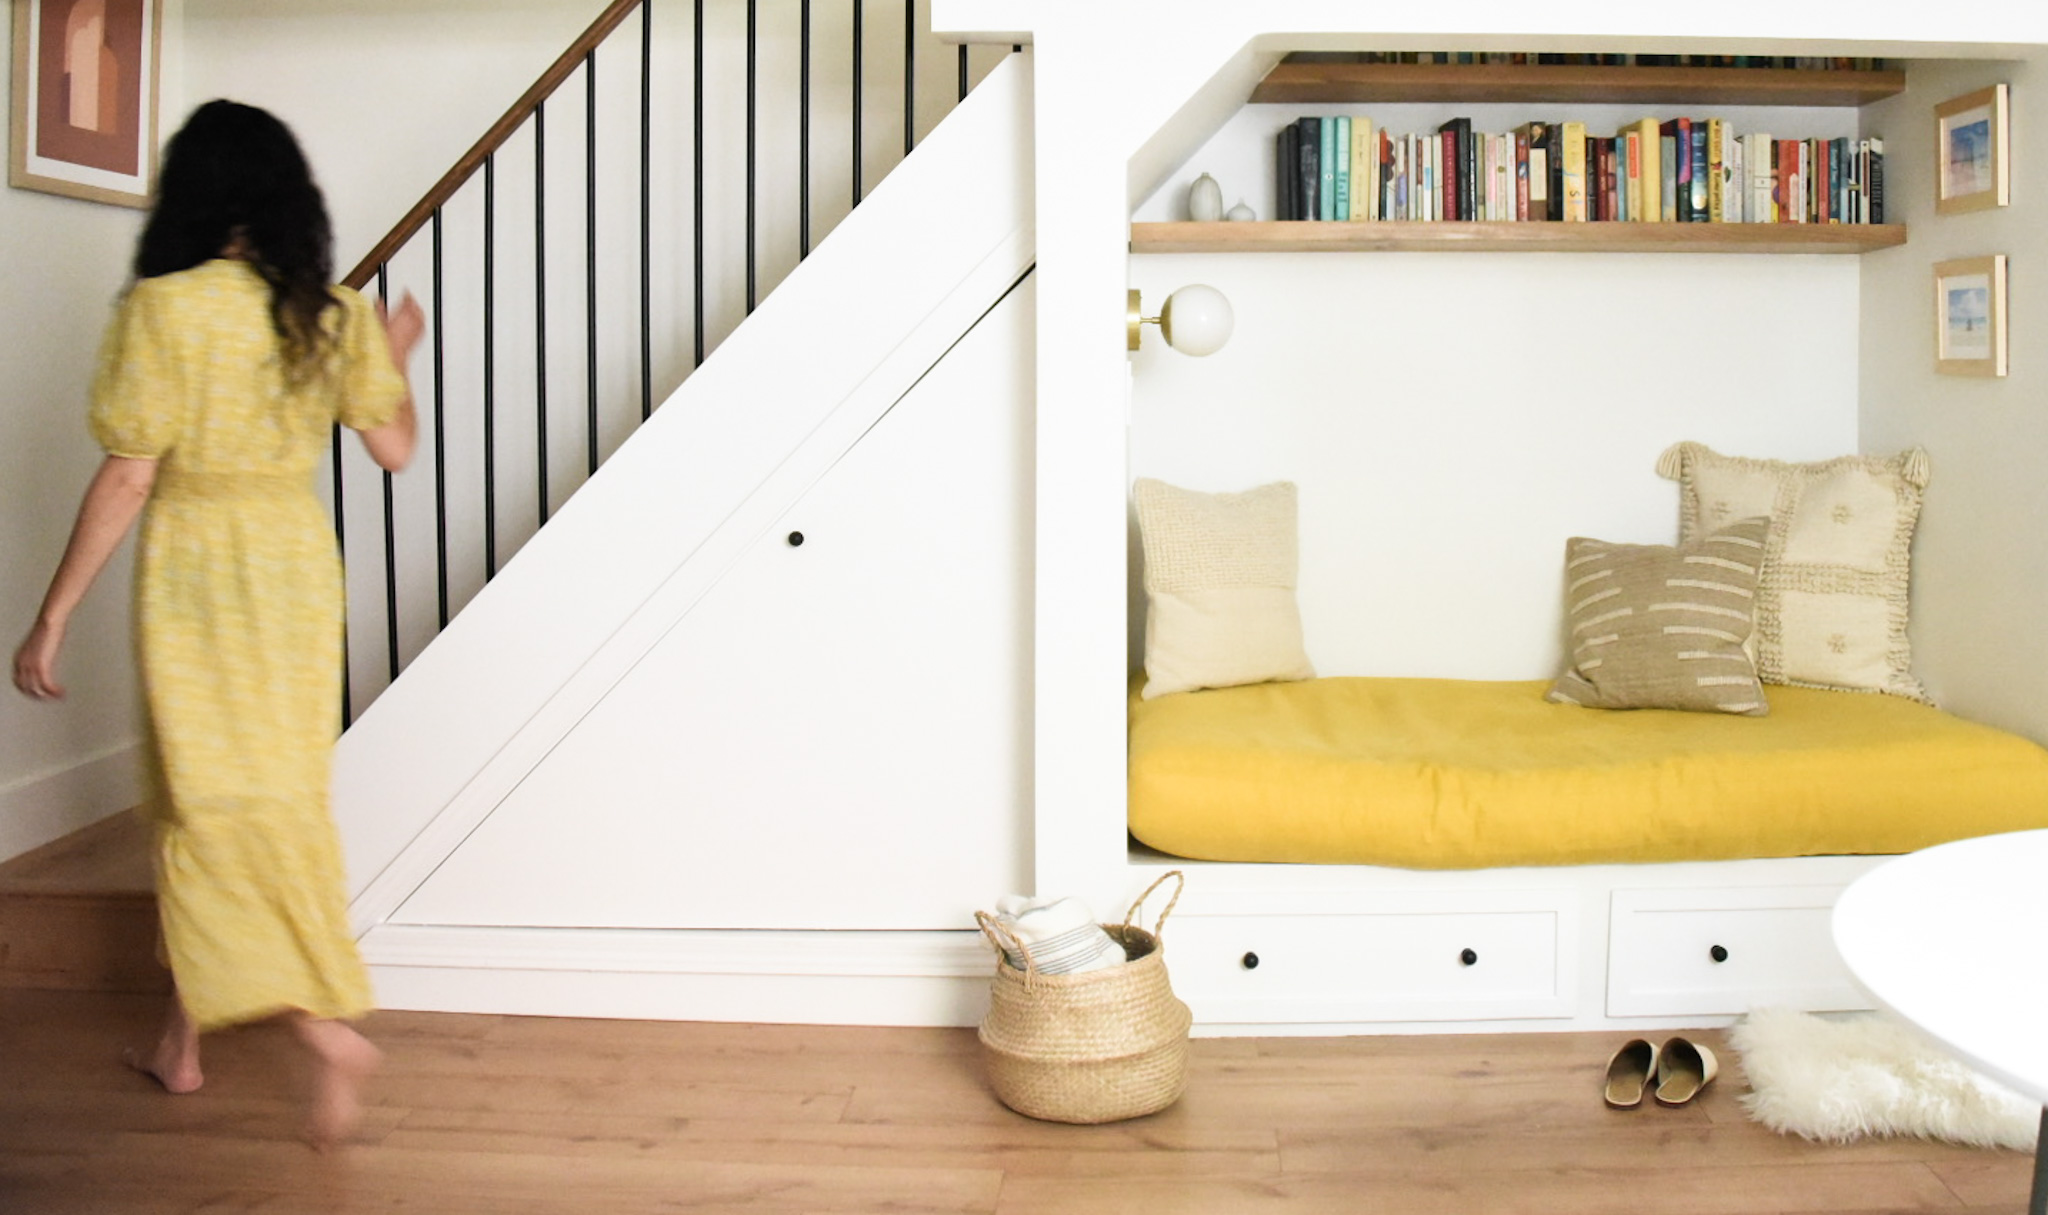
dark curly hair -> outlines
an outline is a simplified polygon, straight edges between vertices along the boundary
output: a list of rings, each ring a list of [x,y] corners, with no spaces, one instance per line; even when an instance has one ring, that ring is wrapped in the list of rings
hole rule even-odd
[[[322,316],[338,303],[331,294],[332,229],[322,196],[296,139],[284,123],[263,109],[216,99],[198,107],[168,143],[153,208],[139,242],[133,269],[138,278],[155,277],[191,268],[238,244],[252,267],[270,287],[272,323],[282,343],[287,374],[294,380],[304,379],[320,365],[330,340]]]

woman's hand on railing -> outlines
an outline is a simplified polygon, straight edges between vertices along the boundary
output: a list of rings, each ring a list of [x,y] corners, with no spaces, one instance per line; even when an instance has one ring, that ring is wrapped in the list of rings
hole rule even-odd
[[[417,443],[417,419],[410,387],[409,364],[412,353],[424,334],[425,322],[423,309],[409,290],[402,297],[395,311],[388,311],[381,299],[377,304],[377,314],[383,326],[391,359],[407,389],[392,421],[383,426],[360,432],[365,447],[375,463],[388,472],[401,472],[410,462]]]
[[[411,353],[423,336],[425,328],[423,309],[414,295],[409,291],[403,295],[395,312],[389,311],[381,300],[376,306],[384,327],[393,362],[402,376],[407,374]]]

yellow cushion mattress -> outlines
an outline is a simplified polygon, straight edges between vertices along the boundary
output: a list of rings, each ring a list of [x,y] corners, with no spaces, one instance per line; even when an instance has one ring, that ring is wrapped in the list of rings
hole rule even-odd
[[[1131,699],[1129,829],[1140,842],[1173,855],[1221,861],[1376,864],[1420,869],[1903,853],[1951,839],[2048,826],[2048,750],[2026,739],[1893,696],[1772,686],[1767,717],[1661,711],[1601,711],[1545,702],[1547,683],[1383,678],[1329,678]]]

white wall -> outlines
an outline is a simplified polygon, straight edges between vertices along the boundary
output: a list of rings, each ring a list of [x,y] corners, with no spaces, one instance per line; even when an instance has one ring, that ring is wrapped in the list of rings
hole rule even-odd
[[[85,430],[86,395],[101,331],[125,282],[143,211],[13,188],[0,191],[0,264],[7,271],[0,292],[0,430],[0,640],[9,656],[30,625],[64,546],[82,491],[101,456]],[[124,548],[74,619],[59,673],[69,693],[62,703],[31,703],[8,688],[0,694],[0,860],[132,805],[140,798],[133,747],[139,735],[136,686],[128,641],[129,556]],[[176,96],[182,73],[175,36],[166,39],[161,70],[165,96]],[[0,23],[0,91],[11,95],[12,21]],[[163,10],[166,28],[175,31],[183,0],[168,0]]]
[[[1885,124],[1889,192],[1912,231],[1909,245],[1864,259],[1862,359],[1864,371],[1862,442],[1866,451],[1889,452],[1917,442],[1929,449],[1933,472],[1916,541],[1912,634],[1915,668],[1938,698],[1954,711],[2048,741],[2048,546],[2039,537],[2048,520],[2048,482],[2041,470],[2048,447],[2048,368],[2040,356],[2039,326],[2048,313],[2048,236],[2041,167],[2048,162],[2048,108],[2040,95],[2043,55],[2004,60],[1916,64],[1904,95],[1872,109]],[[1938,216],[1933,210],[1934,106],[2002,80],[2012,86],[2012,206],[1964,215]],[[2011,373],[2004,379],[1951,378],[1934,372],[1933,267],[1939,261],[2005,253],[2010,258]]]
[[[1858,259],[1848,256],[1354,253],[1133,256],[1129,274],[1154,312],[1172,289],[1196,280],[1220,287],[1233,302],[1238,328],[1224,350],[1200,360],[1177,354],[1152,332],[1133,361],[1131,471],[1206,490],[1233,490],[1276,478],[1300,483],[1302,563],[1299,593],[1309,651],[1319,673],[1499,679],[1549,678],[1560,660],[1562,547],[1570,535],[1671,544],[1677,529],[1677,488],[1653,472],[1660,451],[1687,438],[1733,453],[1789,459],[1827,458],[1856,450]],[[1245,106],[1138,209],[1138,219],[1184,218],[1185,185],[1205,169],[1269,214],[1273,132],[1312,107]],[[1558,107],[1327,107],[1370,117],[1393,132],[1430,130],[1457,113],[1484,130],[1504,130]],[[1854,109],[1715,111],[1742,129],[1787,137],[1857,134]],[[1612,130],[1643,111],[1580,106],[1590,130]],[[1142,658],[1142,597],[1133,595],[1132,666]]]

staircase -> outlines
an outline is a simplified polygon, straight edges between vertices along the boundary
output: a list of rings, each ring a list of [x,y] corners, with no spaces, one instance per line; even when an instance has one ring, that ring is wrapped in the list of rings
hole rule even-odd
[[[595,126],[570,151],[588,187],[565,242],[547,158],[561,159],[562,132],[546,130],[548,100],[561,90],[594,119],[622,29],[644,85],[652,72],[649,7],[618,0],[350,277],[373,294],[414,290],[429,306],[431,370],[414,378],[423,413],[422,467],[394,484],[337,444],[330,489],[350,571],[350,722],[338,757],[336,806],[356,883],[353,912],[384,1006],[719,1019],[961,1024],[976,1018],[986,954],[964,926],[975,903],[1028,883],[1028,659],[1030,240],[1029,74],[1011,71],[963,132],[917,131],[915,0],[904,6],[902,158],[928,141],[937,151],[876,173],[854,104],[850,201],[814,214],[807,176],[795,249],[756,234],[753,2],[748,0],[745,271],[707,269],[703,97],[696,98],[694,272],[671,284],[680,248],[659,248],[660,173],[641,161],[639,219],[621,240],[597,187],[621,174],[600,166]],[[144,824],[126,814],[0,866],[0,985],[161,991]],[[779,667],[734,657],[717,626],[746,629],[785,612]],[[709,806],[659,849],[590,841],[645,831],[680,799]],[[789,743],[811,760],[711,775],[717,791],[689,784],[724,758]],[[700,759],[659,735],[618,744],[638,724],[689,719]],[[900,711],[847,719],[841,706],[869,686],[892,686]],[[622,280],[640,279],[626,339],[606,330]],[[795,684],[827,694],[809,715],[759,691]],[[516,273],[506,262],[503,211],[530,228]],[[588,255],[581,270],[551,278],[550,240]],[[810,602],[877,604],[823,629]],[[858,97],[865,0],[852,0],[852,56]],[[661,699],[679,669],[708,704]],[[978,690],[980,711],[950,705],[962,677]],[[567,364],[573,406],[548,428]],[[806,0],[802,54],[807,91],[814,49]],[[508,190],[501,161],[531,168],[531,179]],[[834,893],[849,882],[871,893],[863,910]],[[819,537],[789,566],[799,543],[798,512]],[[592,871],[618,859],[642,865],[640,876]],[[958,48],[958,101],[969,93],[970,61]],[[935,578],[930,553],[961,552]],[[804,173],[816,151],[805,116]],[[538,903],[503,896],[539,885]],[[626,268],[599,263],[622,245]]]
[[[0,987],[131,992],[169,991],[169,973],[155,960],[156,914],[148,852],[148,826],[136,812],[118,814],[0,865]]]

